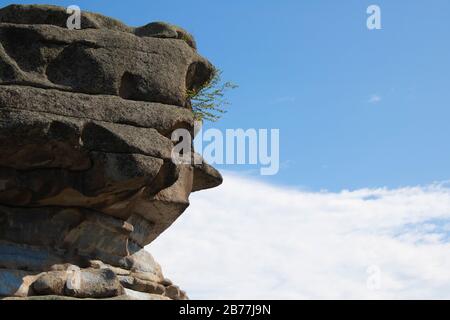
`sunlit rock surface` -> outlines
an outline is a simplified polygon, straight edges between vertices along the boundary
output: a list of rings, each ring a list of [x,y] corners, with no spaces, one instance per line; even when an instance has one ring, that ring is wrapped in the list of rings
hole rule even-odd
[[[190,34],[180,28],[159,22],[136,28],[129,27],[116,20],[92,13],[82,12],[81,30],[66,29],[67,14],[65,8],[51,6],[13,5],[0,10],[0,297],[15,299],[187,299],[186,293],[164,278],[160,267],[144,248],[169,227],[188,208],[190,192],[218,186],[223,181],[219,173],[207,164],[175,165],[171,160],[172,147],[171,134],[175,129],[184,128],[193,132],[194,120],[187,91],[198,89],[212,77],[213,66],[197,53],[195,41]]]

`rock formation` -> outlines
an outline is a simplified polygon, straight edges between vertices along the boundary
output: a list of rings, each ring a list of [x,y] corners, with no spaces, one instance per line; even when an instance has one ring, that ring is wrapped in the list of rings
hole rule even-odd
[[[161,268],[144,248],[170,226],[189,205],[188,198],[191,192],[218,186],[222,180],[220,174],[206,163],[198,165],[174,164],[171,159],[172,147],[171,134],[175,129],[184,128],[193,133],[193,115],[186,91],[199,89],[211,78],[213,66],[197,53],[195,41],[189,33],[177,27],[157,21],[135,29],[113,19],[92,13],[81,12],[81,30],[69,30],[66,26],[68,15],[64,7],[12,5],[0,10],[0,297],[35,299],[109,298],[118,299],[187,299],[186,294],[162,276]]]

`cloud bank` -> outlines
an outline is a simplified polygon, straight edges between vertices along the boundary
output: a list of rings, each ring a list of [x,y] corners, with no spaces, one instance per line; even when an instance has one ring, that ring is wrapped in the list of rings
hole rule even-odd
[[[191,206],[177,222],[148,248],[162,265],[166,275],[188,292],[192,299],[381,299],[450,298],[450,189],[440,184],[423,187],[411,187],[391,190],[385,189],[366,189],[336,193],[321,192],[317,193],[272,186],[246,178],[226,173],[224,185],[214,190],[194,194],[191,199]]]

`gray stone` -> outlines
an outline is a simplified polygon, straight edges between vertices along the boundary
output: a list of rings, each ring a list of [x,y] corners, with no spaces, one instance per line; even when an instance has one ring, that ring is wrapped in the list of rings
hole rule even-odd
[[[208,164],[204,161],[200,164],[194,165],[194,176],[192,192],[195,192],[206,189],[214,188],[222,184],[223,179],[220,173],[214,168]]]
[[[165,291],[165,289],[162,285],[155,282],[144,280],[130,276],[119,276],[120,283],[121,283],[124,288],[131,289],[137,291],[153,294],[163,295]]]
[[[133,285],[135,287],[130,289],[133,289],[139,291],[148,293],[161,295],[164,294],[165,290],[164,286],[161,285],[157,283],[140,279],[135,277]]]
[[[192,167],[184,165],[180,165],[180,171],[179,176],[175,183],[169,187],[162,190],[158,193],[156,195],[150,196],[147,189],[143,189],[140,195],[136,195],[141,198],[141,201],[136,202],[134,209],[136,213],[144,217],[144,218],[152,223],[152,229],[148,230],[147,238],[145,242],[148,244],[154,240],[159,235],[173,224],[186,209],[189,205],[189,195],[192,190],[193,178],[193,171]]]
[[[18,263],[17,268],[21,265],[19,258],[23,256],[23,265],[26,265],[28,259],[36,262],[29,266],[36,264],[36,267],[41,268],[44,264],[48,266],[52,265],[61,260],[49,254],[48,250],[42,249],[48,247],[57,247],[61,245],[67,233],[84,220],[83,213],[76,209],[46,208],[41,208],[34,210],[27,208],[11,208],[0,206],[0,238],[11,243],[0,243],[0,264],[4,261],[11,260],[2,255],[16,256],[14,260]],[[29,246],[22,246],[15,243],[21,243]],[[33,245],[38,247],[29,247]]]
[[[174,38],[174,39],[178,38],[178,34],[175,28],[168,24],[169,23],[161,22],[153,22],[143,26],[135,29],[135,33],[137,36],[146,37],[169,38]]]
[[[0,141],[3,151],[0,155],[0,165],[20,170],[25,170],[39,168],[65,168],[76,171],[86,170],[90,167],[91,163],[87,153],[79,148],[79,139],[81,132],[81,123],[55,116],[44,115],[28,111],[14,111],[2,108],[0,110]]]
[[[53,25],[65,28],[69,14],[67,14],[66,9],[62,7],[47,5],[10,5],[1,9],[0,10],[0,22],[4,23],[31,24],[46,24]],[[101,28],[125,32],[131,32],[131,28],[114,19],[97,14],[84,11],[81,16],[81,26],[83,29],[90,28],[100,29]]]
[[[91,260],[90,263],[90,268],[97,269],[109,269],[119,276],[126,276],[130,275],[131,271],[129,270],[123,269],[118,267],[114,267],[110,265],[106,264],[99,260]]]
[[[195,39],[184,29],[159,21],[135,29],[109,17],[87,12],[82,13],[81,30],[66,29],[67,13],[64,7],[31,5],[11,5],[0,10],[0,295],[32,300],[83,299],[187,299],[186,294],[164,278],[160,266],[144,248],[174,223],[189,205],[189,197],[192,192],[217,186],[223,179],[216,170],[204,162],[199,165],[175,164],[171,159],[174,142],[170,139],[174,130],[181,128],[194,132],[194,117],[188,92],[199,90],[213,75],[214,68],[209,61],[197,54]]]
[[[58,301],[62,300],[71,301],[80,301],[103,300],[107,301],[126,300],[170,300],[168,297],[151,294],[147,294],[126,289],[127,293],[122,295],[113,297],[97,299],[89,298],[79,298],[64,296],[53,295],[39,296],[17,297],[12,297],[0,298],[0,300],[11,301],[9,300],[15,301],[19,300],[20,301]]]
[[[89,169],[90,163],[87,151],[93,151],[111,153],[121,153],[138,154],[156,157],[163,159],[170,159],[173,146],[172,141],[158,133],[154,128],[142,128],[105,122],[88,121],[84,122],[79,119],[55,115],[22,110],[13,110],[2,108],[0,112],[0,141],[4,141],[6,154],[0,158],[4,165],[13,167],[11,159],[15,159],[15,152],[29,149],[35,146],[45,146],[49,145],[47,153],[43,150],[36,156],[37,160],[27,160],[32,164],[28,167],[22,165],[17,169],[46,168],[65,168],[78,171]],[[20,143],[12,144],[15,139],[19,139]],[[19,157],[19,161],[23,158],[27,161],[26,157]],[[37,151],[36,147],[30,151]],[[72,160],[67,159],[69,154]],[[27,156],[32,157],[28,151]]]
[[[166,278],[165,278],[159,283],[166,287],[173,285],[173,283],[170,279]]]
[[[193,126],[193,115],[191,110],[175,106],[156,103],[137,101],[124,100],[119,97],[104,95],[92,95],[59,91],[60,90],[45,89],[23,86],[16,86],[12,85],[4,86],[0,86],[0,108],[19,110],[25,110],[46,113],[74,118],[99,121],[100,122],[108,122],[146,128],[153,128],[166,137],[170,137],[170,133],[177,128],[189,128]]]
[[[10,297],[0,298],[0,300],[9,301],[46,301],[65,300],[71,301],[76,300],[85,300],[72,297],[53,295],[47,295],[45,296],[36,296],[16,297]]]
[[[132,254],[123,258],[120,262],[122,266],[126,266],[132,273],[131,275],[141,279],[156,282],[160,282],[164,278],[161,269],[160,265],[156,262],[150,253],[144,249],[141,249],[136,251]]]
[[[59,206],[82,207],[96,209],[104,213],[112,215],[126,219],[131,213],[127,206],[119,207],[114,205],[128,198],[128,202],[139,201],[131,196],[146,186],[151,186],[150,192],[154,193],[169,186],[176,178],[177,170],[167,171],[163,165],[163,160],[135,154],[108,154],[95,152],[90,154],[94,164],[92,168],[82,172],[70,171],[62,169],[38,169],[30,171],[20,171],[4,167],[0,168],[0,181],[3,181],[4,187],[0,189],[0,202],[9,205],[34,206]],[[162,180],[159,185],[152,185],[155,179]]]
[[[171,25],[167,23],[163,22],[153,22],[143,26],[135,29],[134,32],[137,35],[141,37],[147,37],[168,38],[172,38],[184,40],[188,45],[194,49],[197,48],[195,40],[192,35],[185,30],[177,26]]]
[[[67,272],[50,272],[42,275],[38,277],[36,281],[32,283],[33,294],[40,295],[64,295],[64,290],[67,277]]]
[[[181,298],[181,294],[180,289],[176,286],[172,285],[165,288],[165,296],[166,296],[173,300],[180,300]]]
[[[186,42],[175,39],[140,38],[131,34],[101,29],[96,30],[88,29],[75,32],[51,25],[23,25],[2,23],[0,27],[0,40],[2,44],[0,60],[11,72],[7,73],[4,78],[0,78],[0,84],[25,84],[36,87],[42,87],[82,93],[114,95],[129,100],[134,100],[165,103],[184,107],[188,106],[186,91],[208,81],[213,71],[212,65],[197,54]],[[202,65],[194,70],[202,70],[198,77],[194,74],[189,84],[186,83],[186,76],[191,65]],[[27,39],[26,50],[23,43],[14,40],[18,38]],[[209,70],[205,78],[205,70]]]
[[[125,288],[125,293],[130,299],[135,300],[171,300],[171,299],[165,296],[153,294],[145,293]]]
[[[99,14],[82,11],[81,20],[81,29],[104,29],[123,32],[132,33],[140,37],[174,38],[186,41],[192,48],[196,49],[195,39],[189,33],[180,27],[161,22],[154,22],[138,28],[134,28],[127,26],[119,21]],[[10,5],[0,10],[0,23],[29,24],[36,24],[51,25],[66,28],[69,15],[64,8],[56,6],[46,5]]]
[[[189,300],[189,298],[184,290],[180,290],[179,300]]]
[[[98,270],[94,269],[81,270],[79,275],[74,275],[74,277],[80,276],[79,285],[69,285],[69,280],[67,280],[65,290],[66,295],[78,298],[105,298],[119,296],[123,294],[123,289],[117,277],[114,272],[108,269],[102,269]]]
[[[141,128],[123,125],[107,123],[89,122],[84,125],[81,137],[82,146],[91,151],[96,151],[108,153],[124,153],[146,155],[156,157],[163,159],[170,159],[173,146],[171,140],[159,134],[155,129],[149,128]]]

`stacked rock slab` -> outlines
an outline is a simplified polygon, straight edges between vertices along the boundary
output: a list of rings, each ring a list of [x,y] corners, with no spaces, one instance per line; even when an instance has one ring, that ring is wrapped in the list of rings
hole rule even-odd
[[[174,143],[170,136],[175,129],[184,128],[193,132],[193,115],[186,91],[199,89],[212,76],[213,66],[196,52],[195,41],[185,30],[163,23],[152,23],[139,28],[129,27],[116,20],[96,14],[81,12],[81,30],[69,30],[66,26],[68,15],[65,8],[50,6],[27,6],[11,5],[0,10],[0,297],[18,299],[187,299],[186,294],[162,276],[161,268],[144,248],[170,226],[189,205],[188,198],[191,192],[218,186],[222,181],[220,174],[206,163],[198,165],[175,164],[170,160]]]

